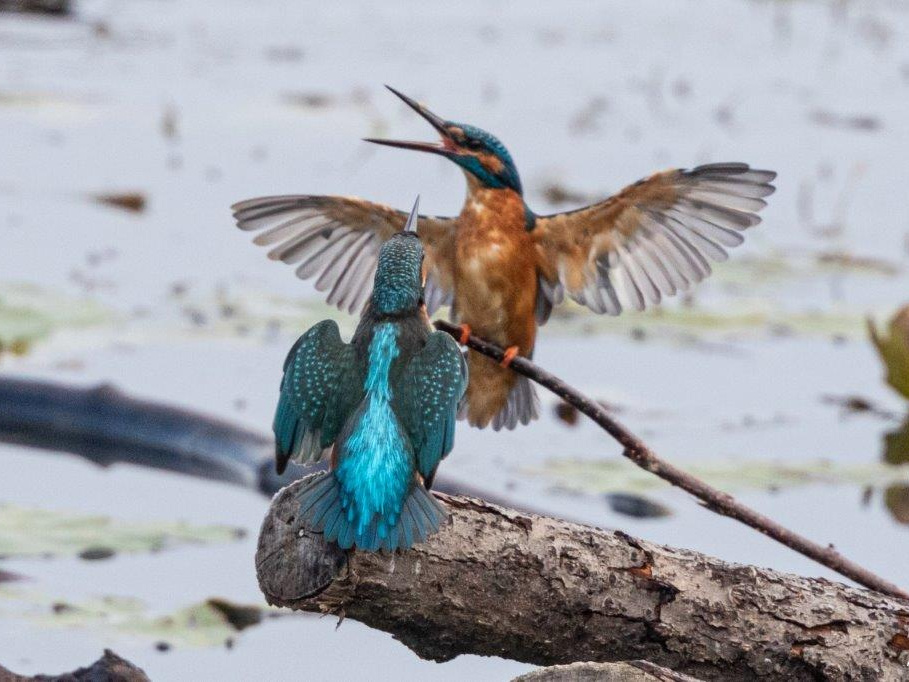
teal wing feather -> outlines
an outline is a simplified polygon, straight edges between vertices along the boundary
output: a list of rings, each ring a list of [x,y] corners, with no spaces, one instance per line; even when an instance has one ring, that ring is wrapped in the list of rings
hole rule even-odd
[[[454,442],[454,432],[458,408],[467,386],[467,367],[463,356],[454,340],[448,334],[436,331],[430,335],[423,349],[411,359],[403,375],[396,399],[397,412],[408,433],[416,456],[418,471],[424,479],[427,489],[431,486],[438,464],[452,449]]]
[[[322,452],[334,442],[346,418],[362,394],[362,382],[357,380],[354,348],[342,341],[337,324],[330,319],[314,326],[301,336],[291,349],[285,361],[278,405],[273,425],[276,442],[276,467],[280,475],[290,459],[303,463],[320,459]]]

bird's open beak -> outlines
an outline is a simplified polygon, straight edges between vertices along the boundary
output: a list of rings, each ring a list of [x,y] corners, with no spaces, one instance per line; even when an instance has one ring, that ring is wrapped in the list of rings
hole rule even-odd
[[[374,138],[364,138],[365,141],[383,145],[432,153],[438,154],[448,157],[457,155],[457,149],[446,127],[444,120],[411,98],[386,84],[386,88],[401,99],[410,107],[434,127],[441,136],[441,141],[437,143],[380,139]]]

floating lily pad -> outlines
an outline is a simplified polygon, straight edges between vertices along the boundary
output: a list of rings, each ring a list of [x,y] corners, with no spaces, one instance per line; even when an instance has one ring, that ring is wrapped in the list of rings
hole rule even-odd
[[[0,591],[0,601],[7,610],[44,627],[95,629],[122,635],[141,637],[151,642],[166,643],[168,649],[173,646],[202,647],[223,645],[240,631],[259,624],[266,618],[282,615],[279,610],[264,605],[240,604],[221,598],[211,598],[164,615],[155,614],[148,604],[137,598],[118,596],[105,596],[76,603],[55,599],[35,590],[5,588]]]
[[[138,523],[118,521],[102,516],[82,516],[36,509],[27,509],[3,505],[0,509],[0,557],[65,556],[84,556],[94,558],[125,552],[129,553],[157,551],[187,544],[207,544],[228,542],[243,537],[244,530],[225,526],[196,526],[180,522]]]
[[[121,623],[117,630],[145,636],[151,639],[187,646],[214,646],[223,644],[239,631],[260,623],[272,610],[263,606],[238,604],[219,598],[213,598],[200,603],[191,605],[172,614],[160,617],[138,617],[130,621]]]
[[[17,354],[26,354],[33,344],[49,335],[53,327],[52,321],[45,315],[35,310],[6,305],[0,299],[0,351],[8,351]]]
[[[681,466],[684,470],[716,487],[729,492],[746,489],[775,489],[813,484],[883,485],[897,483],[909,483],[909,466],[893,466],[883,463],[848,465],[822,460],[799,462],[783,462],[768,460],[735,461],[688,463]],[[640,492],[670,486],[667,482],[623,459],[585,460],[565,458],[548,460],[542,468],[525,471],[551,478],[559,488],[595,494],[615,492]]]
[[[68,328],[83,328],[111,321],[115,318],[97,303],[87,299],[76,299],[49,292],[39,287],[25,284],[5,284],[0,287],[0,351],[6,350],[21,354],[27,352],[35,343],[45,340],[58,330]]]
[[[546,328],[558,334],[585,334],[594,333],[628,335],[636,331],[655,338],[667,339],[729,334],[771,335],[788,334],[860,337],[864,329],[863,313],[818,311],[791,312],[778,309],[772,302],[759,299],[735,300],[734,306],[667,305],[643,312],[628,310],[618,317],[592,315],[586,308],[570,301],[557,307]],[[356,317],[338,314],[337,309],[315,299],[303,300],[262,294],[251,291],[226,295],[185,298],[180,301],[186,315],[194,324],[193,334],[224,336],[258,336],[270,332],[295,335],[326,317],[337,319],[344,333],[351,333],[355,327]],[[448,310],[443,308],[436,317],[447,318]]]
[[[666,306],[643,312],[630,310],[615,318],[590,315],[588,311],[575,304],[568,304],[555,313],[548,326],[561,332],[580,333],[594,332],[628,334],[634,331],[645,336],[670,337],[682,335],[695,337],[712,334],[805,335],[835,335],[855,337],[862,332],[863,318],[859,313],[810,311],[806,312],[789,312],[780,310],[767,302],[757,300],[739,301],[730,309],[716,309],[697,306]]]

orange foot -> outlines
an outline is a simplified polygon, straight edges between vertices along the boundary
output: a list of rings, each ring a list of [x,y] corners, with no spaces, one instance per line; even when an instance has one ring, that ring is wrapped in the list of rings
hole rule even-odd
[[[472,332],[470,325],[466,324],[460,324],[461,334],[459,338],[459,343],[462,345],[466,345],[470,336]]]
[[[518,354],[519,350],[518,346],[509,346],[504,352],[503,358],[499,364],[503,367],[507,368]]]

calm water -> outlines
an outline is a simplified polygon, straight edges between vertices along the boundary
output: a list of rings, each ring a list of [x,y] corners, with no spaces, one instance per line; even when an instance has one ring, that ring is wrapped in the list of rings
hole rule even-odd
[[[882,317],[909,300],[909,210],[901,186],[909,144],[909,6],[900,2],[795,2],[459,3],[433,9],[421,2],[269,3],[82,1],[72,21],[0,15],[0,300],[21,295],[23,284],[41,286],[34,299],[59,301],[52,318],[93,304],[107,320],[84,329],[65,325],[24,357],[3,357],[0,371],[82,384],[109,380],[133,394],[184,405],[267,430],[280,366],[292,338],[320,315],[312,288],[271,262],[232,226],[228,206],[243,197],[290,192],[356,194],[406,207],[419,192],[428,213],[456,213],[464,194],[461,173],[443,160],[370,147],[358,138],[379,135],[430,139],[430,129],[380,87],[387,81],[455,120],[470,121],[501,135],[521,168],[531,206],[545,213],[547,187],[555,182],[582,196],[602,196],[658,168],[739,159],[780,172],[764,223],[683,309],[673,302],[662,315],[608,321],[585,315],[557,321],[544,331],[535,356],[541,365],[621,409],[620,417],[665,457],[698,471],[720,471],[714,479],[751,505],[902,584],[909,584],[909,529],[905,488],[879,479],[885,436],[899,421],[843,413],[823,396],[859,395],[898,415],[906,407],[881,381],[881,368],[862,328],[865,315]],[[86,562],[75,559],[3,561],[3,568],[32,578],[11,588],[78,603],[105,595],[137,597],[162,616],[215,595],[258,604],[251,554],[267,501],[250,492],[123,466],[101,471],[74,459],[2,446],[0,502],[122,519],[224,524],[248,530],[243,541]],[[111,625],[69,628],[2,593],[0,597],[0,662],[20,673],[61,672],[90,662],[107,645],[146,669],[154,679],[285,679],[306,673],[417,679],[510,679],[528,666],[467,656],[441,666],[421,661],[389,637],[350,622],[300,617],[270,620],[237,636],[234,648],[176,645],[166,653],[155,651],[153,639]],[[588,423],[571,428],[554,418],[547,397],[544,420],[505,435],[462,429],[444,471],[453,477],[544,510],[734,560],[814,575],[831,574],[743,527],[710,514],[676,491],[632,483],[622,468],[580,491],[598,464],[619,461],[619,448]],[[644,494],[673,512],[665,518],[640,520],[612,512],[600,494],[626,490]],[[92,202],[90,194],[141,191],[148,207],[135,214]],[[739,474],[758,468],[760,481]]]

